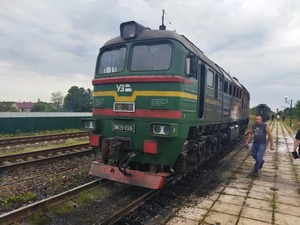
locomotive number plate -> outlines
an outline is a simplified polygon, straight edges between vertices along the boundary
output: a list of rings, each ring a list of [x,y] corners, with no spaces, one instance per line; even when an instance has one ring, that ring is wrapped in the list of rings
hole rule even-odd
[[[135,131],[135,124],[112,124],[112,131],[122,131],[134,133]]]

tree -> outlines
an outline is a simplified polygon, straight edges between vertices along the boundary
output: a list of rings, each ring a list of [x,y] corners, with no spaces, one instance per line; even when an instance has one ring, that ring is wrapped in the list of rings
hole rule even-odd
[[[51,104],[45,102],[41,102],[39,98],[38,101],[36,104],[35,103],[31,110],[31,112],[51,112],[55,111],[55,110]]]
[[[56,110],[57,111],[61,111],[63,108],[63,103],[64,97],[62,92],[60,91],[56,91],[58,92],[53,92],[51,95],[51,102],[52,102],[54,107]]]
[[[16,109],[11,107],[13,103],[14,102],[0,102],[0,112],[16,111],[19,111]]]
[[[295,103],[295,107],[293,108],[295,117],[296,119],[300,120],[300,100],[299,100]]]
[[[256,113],[256,107],[252,107],[251,109],[250,107],[250,115],[255,115]]]
[[[86,90],[82,87],[73,86],[68,90],[68,94],[65,96],[64,101],[64,107],[67,111],[80,112],[91,112],[92,110],[92,91],[89,89]]]

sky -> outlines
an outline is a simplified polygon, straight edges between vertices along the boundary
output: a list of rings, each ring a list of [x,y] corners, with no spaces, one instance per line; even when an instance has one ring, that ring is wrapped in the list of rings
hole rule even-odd
[[[1,4],[0,11],[0,101],[30,101],[35,102],[39,99],[50,103],[52,92],[62,91],[65,96],[72,85],[93,89],[92,83],[95,67],[96,58],[100,47],[108,40],[119,35],[119,25],[123,22],[133,20],[152,29],[157,29],[161,22],[162,8],[166,11],[166,25],[168,29],[184,35],[197,46],[212,60],[221,66],[233,76],[237,77],[242,84],[247,88],[251,95],[251,107],[264,102],[274,110],[289,106],[283,102],[286,95],[289,99],[293,99],[293,103],[300,99],[300,0],[294,0],[147,0],[43,0],[0,0]]]

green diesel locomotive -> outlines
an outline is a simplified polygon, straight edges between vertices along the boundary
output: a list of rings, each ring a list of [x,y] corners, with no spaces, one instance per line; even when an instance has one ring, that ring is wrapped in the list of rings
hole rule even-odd
[[[260,104],[256,106],[256,115],[260,115],[262,117],[262,121],[265,122],[267,122],[270,118],[271,109],[265,104]]]
[[[245,87],[235,78],[230,76],[225,70],[205,56],[202,51],[185,37],[174,32],[166,30],[164,26],[160,26],[160,30],[152,30],[132,21],[120,24],[120,35],[106,42],[100,50],[97,61],[93,83],[94,87],[93,119],[83,120],[83,127],[92,131],[90,138],[90,144],[99,156],[99,160],[92,163],[90,174],[119,182],[151,188],[158,189],[162,187],[166,178],[175,173],[185,173],[189,167],[208,159],[245,133],[249,119],[249,94]]]

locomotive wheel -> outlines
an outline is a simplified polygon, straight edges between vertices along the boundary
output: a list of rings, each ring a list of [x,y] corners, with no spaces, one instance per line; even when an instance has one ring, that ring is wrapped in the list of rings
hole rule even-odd
[[[174,166],[175,172],[175,173],[182,174],[186,173],[187,171],[187,165],[186,160],[184,156],[185,155],[179,154]]]

